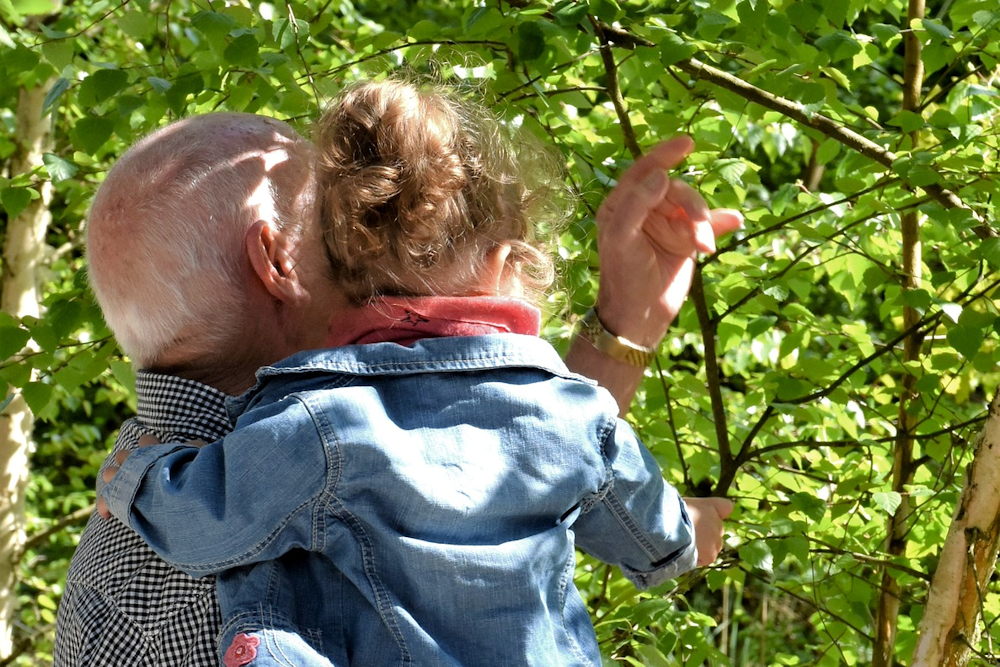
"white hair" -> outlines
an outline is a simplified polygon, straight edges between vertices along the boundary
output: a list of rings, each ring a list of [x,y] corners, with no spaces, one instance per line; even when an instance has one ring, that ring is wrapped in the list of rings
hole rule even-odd
[[[138,142],[117,161],[96,195],[90,211],[87,239],[91,283],[107,322],[125,352],[141,367],[152,366],[161,355],[180,346],[193,356],[219,353],[240,334],[240,322],[245,321],[249,274],[244,249],[245,231],[259,219],[279,227],[302,228],[311,214],[314,200],[311,154],[305,141],[283,122],[248,114],[220,113],[194,117],[173,123]],[[294,170],[295,177],[276,178],[278,163],[284,171]]]

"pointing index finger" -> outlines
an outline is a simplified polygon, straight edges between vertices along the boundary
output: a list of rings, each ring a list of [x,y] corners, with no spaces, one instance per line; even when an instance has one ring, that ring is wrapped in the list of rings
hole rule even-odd
[[[622,178],[630,177],[638,179],[642,178],[649,172],[655,170],[666,171],[679,165],[695,147],[692,139],[684,134],[659,143],[644,155],[637,159],[622,176]]]

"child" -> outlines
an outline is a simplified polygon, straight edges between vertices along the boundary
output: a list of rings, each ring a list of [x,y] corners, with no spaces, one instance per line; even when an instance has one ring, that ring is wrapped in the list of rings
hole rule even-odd
[[[538,338],[539,312],[523,296],[548,285],[552,265],[533,237],[534,217],[546,211],[549,182],[528,153],[518,153],[504,137],[503,128],[477,108],[442,92],[393,81],[353,86],[322,117],[317,136],[322,223],[333,277],[351,307],[335,315],[327,349],[304,352],[258,372],[258,385],[230,405],[238,420],[231,436],[202,448],[176,443],[141,448],[128,458],[101,494],[114,514],[133,527],[165,560],[194,575],[215,574],[224,623],[220,643],[223,665],[598,665],[601,660],[590,619],[573,583],[574,545],[620,568],[637,586],[648,587],[694,567],[697,556],[686,506],[624,422],[611,395],[566,369],[553,349]]]

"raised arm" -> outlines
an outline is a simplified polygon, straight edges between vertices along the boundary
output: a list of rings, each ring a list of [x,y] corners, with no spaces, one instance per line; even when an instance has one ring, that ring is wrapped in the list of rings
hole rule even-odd
[[[315,514],[327,480],[326,452],[306,408],[293,398],[247,412],[237,425],[237,429],[221,441],[200,448],[178,443],[156,444],[139,448],[122,460],[119,468],[110,470],[101,497],[108,511],[134,529],[164,560],[193,575],[209,574],[244,564],[274,558],[293,547],[312,548]]]
[[[710,210],[697,192],[680,180],[667,178],[666,172],[679,164],[695,145],[689,137],[681,136],[657,145],[622,174],[617,185],[601,205],[596,217],[601,268],[600,284],[596,308],[605,329],[642,347],[655,348],[676,316],[690,289],[696,252],[710,253],[715,251],[715,237],[737,230],[742,224],[742,216],[738,211],[727,209]],[[617,360],[598,350],[586,339],[577,335],[566,358],[567,365],[573,370],[596,380],[613,394],[624,414],[642,377],[642,367]]]

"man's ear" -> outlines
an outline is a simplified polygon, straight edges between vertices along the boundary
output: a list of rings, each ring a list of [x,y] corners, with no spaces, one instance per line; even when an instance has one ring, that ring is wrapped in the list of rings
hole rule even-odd
[[[274,230],[267,222],[258,220],[245,233],[245,249],[252,268],[264,288],[276,299],[285,303],[297,303],[306,298],[307,294],[299,279],[294,260],[290,255],[286,237],[279,231]]]

